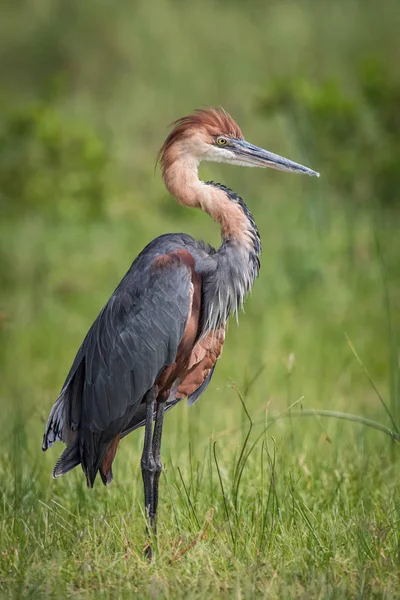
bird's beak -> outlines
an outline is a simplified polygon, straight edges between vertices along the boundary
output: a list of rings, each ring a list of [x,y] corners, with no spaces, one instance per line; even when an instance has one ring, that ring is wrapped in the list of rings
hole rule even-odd
[[[249,166],[260,167],[267,167],[284,171],[296,172],[319,177],[319,173],[293,161],[253,145],[245,141],[231,139],[229,147],[227,147],[235,156],[240,164]]]

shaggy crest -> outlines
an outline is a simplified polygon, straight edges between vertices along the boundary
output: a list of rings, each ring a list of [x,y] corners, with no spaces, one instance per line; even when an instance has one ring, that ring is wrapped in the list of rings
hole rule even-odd
[[[244,139],[241,129],[231,116],[222,108],[214,108],[210,107],[205,109],[196,109],[193,114],[180,118],[172,123],[172,130],[165,141],[158,154],[157,163],[160,163],[163,170],[165,166],[165,156],[167,151],[175,142],[184,137],[190,135],[196,130],[202,130],[212,138],[222,135],[240,140]]]

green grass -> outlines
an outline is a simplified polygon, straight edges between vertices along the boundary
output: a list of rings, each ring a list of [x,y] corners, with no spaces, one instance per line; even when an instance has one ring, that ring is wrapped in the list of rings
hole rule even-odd
[[[357,202],[325,178],[317,146],[309,149],[284,115],[268,119],[258,110],[271,77],[300,75],[317,82],[333,76],[351,95],[358,63],[365,55],[382,56],[398,81],[396,1],[374,2],[331,4],[316,2],[224,2],[184,3],[162,0],[152,3],[114,3],[89,1],[84,3],[44,2],[14,4],[0,23],[0,36],[9,51],[0,64],[3,91],[21,105],[41,95],[50,78],[61,75],[61,94],[53,103],[67,121],[88,123],[105,138],[110,158],[106,205],[92,218],[66,195],[52,198],[63,209],[52,214],[44,204],[33,208],[19,203],[0,220],[0,470],[1,492],[0,545],[0,587],[3,597],[28,598],[59,597],[219,598],[400,598],[400,513],[399,444],[387,434],[362,423],[367,419],[393,431],[400,426],[399,367],[400,243],[398,202],[384,209],[378,202]],[[162,450],[164,469],[161,479],[158,552],[152,565],[144,560],[145,528],[140,467],[143,431],[135,432],[121,443],[115,463],[113,485],[87,490],[80,470],[53,482],[50,471],[62,450],[61,444],[42,455],[40,448],[45,421],[85,333],[138,252],[157,234],[181,230],[218,245],[219,233],[205,215],[176,206],[164,191],[159,173],[153,174],[154,157],[166,134],[166,123],[202,104],[222,104],[237,118],[248,140],[311,166],[323,174],[318,180],[265,171],[205,165],[201,176],[226,183],[245,199],[259,226],[263,244],[262,271],[237,326],[232,319],[222,358],[207,392],[190,410],[184,402],[167,415]],[[350,422],[331,415],[344,412],[363,418]]]

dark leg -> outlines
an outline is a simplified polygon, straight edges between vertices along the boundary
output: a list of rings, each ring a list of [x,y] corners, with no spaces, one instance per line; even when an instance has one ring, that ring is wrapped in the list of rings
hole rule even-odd
[[[151,523],[151,519],[153,500],[154,477],[156,466],[153,456],[152,443],[152,428],[154,408],[155,398],[155,392],[153,388],[147,392],[145,400],[146,402],[146,416],[144,442],[141,464],[142,473],[144,488],[145,509],[147,518]],[[152,556],[151,546],[148,545],[146,549],[146,555],[150,560]],[[147,534],[149,537],[149,531],[147,527]]]
[[[156,525],[158,498],[158,488],[162,465],[160,457],[162,430],[164,417],[165,401],[157,402],[154,430],[152,426],[154,413],[154,405],[156,401],[154,388],[146,394],[146,416],[144,442],[143,452],[141,462],[143,482],[144,484],[144,494],[146,515],[154,537],[156,537]],[[145,552],[146,556],[150,559],[152,558],[152,549],[149,542]],[[147,536],[150,537],[150,532],[147,526]]]
[[[150,513],[150,522],[154,535],[156,535],[157,505],[158,507],[158,485],[162,469],[162,465],[160,455],[161,444],[163,423],[164,417],[165,401],[158,401],[157,407],[154,430],[152,444],[153,457],[155,464],[155,469],[153,487],[153,500]]]

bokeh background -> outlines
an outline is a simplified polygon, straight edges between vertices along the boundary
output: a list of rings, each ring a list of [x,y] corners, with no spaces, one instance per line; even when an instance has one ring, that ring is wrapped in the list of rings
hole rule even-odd
[[[252,529],[260,486],[260,443],[246,462],[240,490],[236,470],[249,424],[238,391],[254,424],[249,440],[256,439],[267,417],[280,414],[298,400],[291,412],[318,410],[343,411],[380,423],[396,433],[400,427],[399,347],[400,257],[400,10],[397,0],[301,1],[107,1],[21,0],[3,4],[0,26],[0,389],[1,393],[0,468],[2,485],[1,584],[16,594],[93,593],[151,592],[133,577],[126,557],[126,536],[137,537],[134,564],[137,572],[143,542],[139,464],[143,433],[134,434],[121,443],[114,469],[116,481],[108,490],[86,491],[79,471],[56,483],[49,478],[58,450],[41,455],[41,437],[47,415],[85,333],[138,252],[156,235],[180,230],[219,245],[219,231],[206,215],[177,206],[165,191],[154,160],[173,120],[203,105],[222,105],[235,117],[248,140],[320,171],[319,180],[270,171],[205,164],[201,177],[225,183],[245,199],[259,227],[263,244],[262,271],[238,324],[231,322],[223,354],[207,394],[190,411],[183,402],[166,419],[164,450],[166,469],[162,492],[167,504],[161,508],[165,553],[171,545],[170,538],[191,540],[211,508],[215,510],[213,540],[224,548],[205,565],[201,561],[210,551],[204,539],[191,550],[196,577],[186,564],[181,573],[158,575],[155,593],[178,597],[188,576],[198,593],[276,593],[282,597],[322,590],[325,598],[339,585],[344,593],[396,594],[398,554],[398,447],[383,432],[334,418],[293,416],[273,424],[263,443],[274,445],[282,505],[266,505],[270,559],[250,577],[247,565],[264,553],[265,530]],[[332,550],[336,566],[324,577],[323,542],[297,510],[299,538],[292,532],[286,546],[274,528],[291,503],[307,507],[330,540],[337,525],[327,528],[339,487],[342,491],[342,541]],[[107,572],[108,557],[94,554],[96,527],[116,508],[125,525],[109,523],[113,565],[124,565]],[[379,538],[375,522],[393,515],[392,534]],[[230,546],[234,519],[239,531],[234,553]],[[181,507],[180,517],[168,522],[174,502]],[[199,474],[206,463],[209,469],[208,488]],[[213,459],[213,441],[217,439],[221,465]],[[281,579],[282,565],[297,565]],[[265,482],[273,469],[266,457]],[[195,520],[190,507],[199,507]]]

